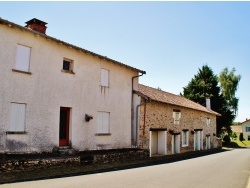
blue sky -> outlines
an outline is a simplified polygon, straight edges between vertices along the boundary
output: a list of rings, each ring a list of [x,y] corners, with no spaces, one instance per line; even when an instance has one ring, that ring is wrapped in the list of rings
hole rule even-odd
[[[235,121],[243,121],[247,118],[250,118],[250,101],[249,97],[250,89],[250,49],[250,2],[0,2],[0,17],[24,26],[25,22],[33,18],[37,18],[48,23],[47,35],[51,36],[129,65],[147,71],[146,75],[140,78],[140,83],[167,91],[178,95],[204,64],[206,64],[211,67],[215,74],[219,74],[227,66],[229,69],[236,68],[236,73],[242,76],[236,96],[240,99],[238,116]]]

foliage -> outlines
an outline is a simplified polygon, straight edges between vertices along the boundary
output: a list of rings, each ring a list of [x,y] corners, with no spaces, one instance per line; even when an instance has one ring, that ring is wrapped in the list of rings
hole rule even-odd
[[[223,141],[227,144],[231,142],[231,140],[229,136],[230,135],[225,135],[223,139]]]
[[[240,133],[239,140],[242,141],[244,140],[243,135],[243,133]]]
[[[237,139],[237,137],[238,137],[236,132],[232,132],[232,134],[230,135],[233,139]]]
[[[228,68],[224,68],[222,72],[220,73],[218,78],[220,85],[221,89],[221,93],[222,93],[231,109],[234,111],[234,114],[237,114],[238,108],[238,103],[239,99],[235,97],[235,94],[237,90],[239,82],[241,78],[241,75],[235,75],[235,68],[234,68],[229,72]]]
[[[213,72],[211,68],[206,65],[204,65],[192,79],[184,89],[182,95],[187,98],[204,106],[205,106],[206,102],[206,98],[209,97],[211,102],[211,109],[216,112],[222,115],[217,118],[217,135],[221,135],[222,131],[222,127],[225,127],[228,133],[232,132],[230,127],[232,123],[235,116],[229,106],[223,95],[222,96],[220,88],[218,85],[218,78]]]

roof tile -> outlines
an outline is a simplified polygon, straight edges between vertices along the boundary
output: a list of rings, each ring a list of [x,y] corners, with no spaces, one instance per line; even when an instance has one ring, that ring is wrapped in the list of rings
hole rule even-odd
[[[220,116],[220,114],[214,111],[210,110],[205,107],[186,98],[181,96],[170,93],[157,89],[147,86],[140,84],[139,85],[138,91],[144,95],[145,95],[151,99],[152,100],[165,103],[179,106],[188,108],[205,112],[219,116]]]

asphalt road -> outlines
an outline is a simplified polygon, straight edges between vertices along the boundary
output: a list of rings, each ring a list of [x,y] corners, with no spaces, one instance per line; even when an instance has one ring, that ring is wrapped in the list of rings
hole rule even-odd
[[[9,188],[81,188],[90,187],[92,188],[97,187],[108,188],[133,187],[137,188],[141,187],[146,188],[166,187],[175,188],[250,188],[250,149],[234,149],[234,150],[192,159],[166,164],[116,171],[96,174],[54,179],[47,180],[35,181],[1,185],[0,187]]]

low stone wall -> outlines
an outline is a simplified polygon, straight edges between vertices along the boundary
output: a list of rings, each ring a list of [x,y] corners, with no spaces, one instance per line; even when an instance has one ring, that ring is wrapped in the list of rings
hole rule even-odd
[[[97,164],[105,163],[118,162],[129,160],[129,161],[141,159],[145,159],[149,157],[149,151],[147,150],[142,150],[126,149],[124,150],[101,151],[95,151],[81,152],[73,156],[66,156],[51,158],[45,158],[41,156],[41,158],[36,159],[32,159],[24,158],[8,160],[8,156],[6,160],[4,160],[0,161],[0,172],[3,171],[7,171],[20,170],[36,168],[42,168],[54,166],[58,166],[66,164],[78,165]]]

